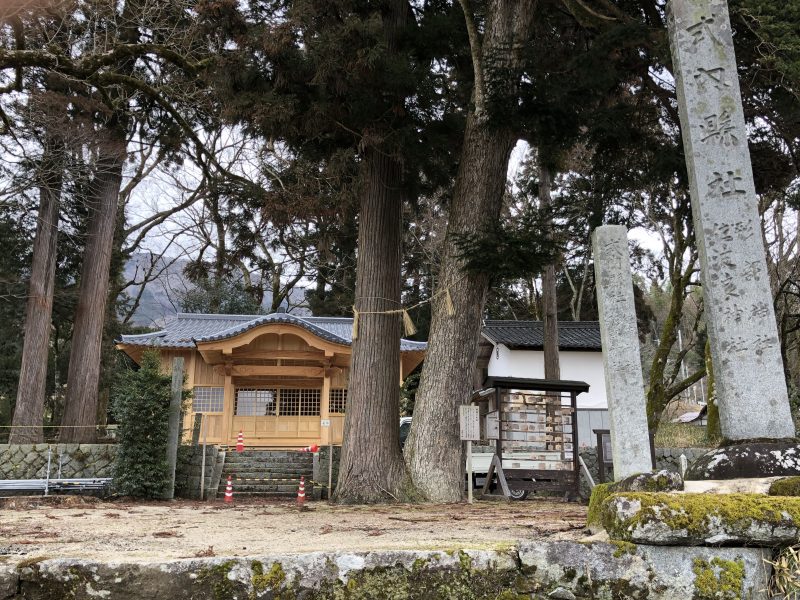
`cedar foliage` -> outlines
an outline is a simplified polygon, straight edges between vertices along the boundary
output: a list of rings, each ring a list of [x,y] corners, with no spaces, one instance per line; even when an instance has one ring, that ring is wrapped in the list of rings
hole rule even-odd
[[[129,369],[123,373],[113,391],[112,412],[118,423],[117,438],[118,442],[114,475],[115,490],[124,495],[146,498],[159,498],[169,481],[167,454],[168,423],[171,392],[171,376],[161,373],[159,352],[148,351],[143,354],[139,370]]]

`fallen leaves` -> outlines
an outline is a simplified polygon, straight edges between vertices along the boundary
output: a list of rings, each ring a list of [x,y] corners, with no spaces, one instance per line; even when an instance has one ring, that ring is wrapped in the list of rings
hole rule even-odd
[[[183,537],[183,535],[176,531],[172,530],[170,531],[158,531],[153,533],[152,536],[158,538],[172,538]]]
[[[213,546],[208,546],[205,550],[201,550],[192,555],[197,558],[206,557],[212,557],[216,556],[214,551]]]

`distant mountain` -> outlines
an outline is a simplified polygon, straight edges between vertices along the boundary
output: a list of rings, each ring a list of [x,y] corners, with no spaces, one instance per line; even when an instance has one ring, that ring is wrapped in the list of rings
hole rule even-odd
[[[154,327],[161,327],[167,319],[177,313],[179,308],[177,299],[181,293],[189,289],[191,285],[182,273],[189,262],[187,259],[180,259],[160,258],[146,252],[135,253],[126,263],[123,271],[125,281],[142,281],[155,262],[154,274],[159,273],[158,277],[144,286],[139,305],[131,320],[132,324],[141,326]],[[135,298],[143,286],[139,284],[128,287],[124,292],[131,298]]]
[[[184,275],[184,270],[190,261],[183,258],[177,259],[158,257],[148,252],[134,253],[124,266],[123,275],[126,281],[142,281],[155,262],[152,272],[158,275],[155,279],[144,286],[138,306],[130,322],[134,325],[155,328],[161,327],[168,319],[176,314],[180,308],[178,301],[182,294],[191,289],[192,285]],[[298,304],[302,302],[305,293],[303,288],[297,286],[291,294],[292,304]],[[143,286],[139,284],[130,286],[123,291],[131,298],[135,298]],[[265,295],[264,308],[271,306],[272,296],[269,292]],[[311,314],[308,310],[301,308],[290,311],[298,315]]]

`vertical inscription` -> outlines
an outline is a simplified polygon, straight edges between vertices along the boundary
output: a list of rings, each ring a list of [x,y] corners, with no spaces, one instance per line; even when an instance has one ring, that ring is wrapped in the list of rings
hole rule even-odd
[[[786,438],[794,435],[783,372],[751,167],[726,0],[669,0],[669,31],[684,146],[690,180],[693,216],[701,261],[705,304],[722,432],[727,439]]]

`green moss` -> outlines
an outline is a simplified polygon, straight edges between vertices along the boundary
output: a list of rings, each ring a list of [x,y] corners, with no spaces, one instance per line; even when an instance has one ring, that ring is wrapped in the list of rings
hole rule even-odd
[[[602,483],[597,485],[593,488],[591,493],[587,515],[587,526],[601,525],[601,507],[606,499],[614,492],[613,483]]]
[[[213,600],[228,600],[236,595],[237,591],[237,586],[227,577],[235,564],[235,561],[226,561],[222,563],[202,570],[198,573],[198,582],[208,585],[212,593]]]
[[[458,552],[458,564],[451,568],[438,568],[436,564],[424,559],[416,560],[410,570],[398,565],[350,572],[347,584],[337,579],[323,583],[319,589],[304,597],[314,600],[440,600],[529,600],[532,593],[538,590],[536,583],[517,570],[473,569],[470,557],[465,552]],[[295,597],[273,596],[282,599]]]
[[[412,573],[417,573],[424,569],[427,564],[428,564],[429,560],[424,558],[416,558],[412,565]]]
[[[757,494],[690,494],[642,493],[626,492],[609,496],[640,503],[641,509],[628,519],[621,521],[608,509],[608,498],[601,507],[601,520],[612,539],[626,539],[628,533],[638,526],[653,522],[664,522],[671,530],[686,530],[689,534],[702,535],[707,529],[707,522],[710,517],[717,517],[724,523],[735,524],[744,530],[754,521],[778,525],[786,524],[784,513],[795,523],[800,523],[800,498],[770,497]]]
[[[713,558],[710,562],[700,558],[695,558],[693,565],[693,571],[695,576],[693,600],[739,600],[743,599],[744,566],[743,561],[739,560],[734,561],[717,558]]]
[[[287,585],[287,576],[280,562],[274,562],[267,573],[264,572],[264,567],[260,561],[252,561],[251,566],[252,571],[251,582],[252,586],[251,599],[255,600],[266,592],[271,592],[269,597],[275,600],[295,600],[297,596],[297,592],[292,585]]]
[[[647,479],[645,483],[645,487],[646,491],[653,492],[663,491],[667,490],[671,483],[670,479],[667,475],[663,474],[658,475]]]
[[[634,544],[629,542],[617,540],[611,540],[611,543],[617,548],[612,555],[616,558],[620,558],[626,554],[631,555],[636,555],[637,546]]]
[[[795,476],[791,477],[788,477],[776,480],[771,485],[768,492],[770,496],[800,496],[800,476]]]
[[[626,491],[665,492],[676,490],[675,481],[670,473],[664,470],[653,473],[640,473],[629,476],[619,481],[614,483],[614,490],[619,492]]]

